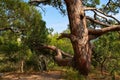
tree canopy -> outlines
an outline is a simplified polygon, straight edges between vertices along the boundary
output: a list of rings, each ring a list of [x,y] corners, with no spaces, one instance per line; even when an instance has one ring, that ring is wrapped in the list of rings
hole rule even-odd
[[[35,62],[37,63],[33,65],[36,66],[38,66],[37,62],[37,58],[36,56],[36,60],[31,58],[35,57],[33,53],[32,55],[32,51],[36,52],[35,51],[35,47],[37,43],[39,45],[45,43],[47,44],[48,40],[48,29],[46,27],[46,23],[42,19],[41,13],[35,8],[20,0],[11,0],[7,1],[5,0],[1,0],[0,3],[0,37],[0,55],[3,55],[1,60],[4,61],[8,62],[9,65],[5,65],[7,66],[11,66],[11,64],[9,63],[13,63],[14,66],[10,68],[15,69],[19,69],[17,68],[22,67],[21,68],[22,73],[24,70],[23,68],[25,63],[26,61],[26,65],[27,67],[27,62],[31,61],[35,61],[34,64]],[[17,64],[21,66],[17,66],[16,67],[16,68],[12,68]],[[35,68],[38,69],[38,67]],[[1,66],[3,66],[2,64]]]

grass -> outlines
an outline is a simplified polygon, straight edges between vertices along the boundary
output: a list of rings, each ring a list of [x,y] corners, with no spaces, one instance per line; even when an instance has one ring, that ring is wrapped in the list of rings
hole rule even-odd
[[[68,68],[68,67],[64,69],[64,73],[61,75],[63,76],[65,80],[86,80],[85,77],[79,74],[78,71],[77,71],[72,68]]]
[[[102,75],[101,72],[99,69],[92,69],[87,78],[79,74],[78,71],[75,70],[75,69],[68,67],[63,67],[55,66],[54,69],[51,70],[57,70],[62,71],[62,78],[65,80],[120,80],[120,77],[117,73],[115,76],[111,75],[110,74],[108,71],[104,71]]]

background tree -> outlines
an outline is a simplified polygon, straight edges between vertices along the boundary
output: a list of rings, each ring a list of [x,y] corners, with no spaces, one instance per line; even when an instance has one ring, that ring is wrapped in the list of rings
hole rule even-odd
[[[119,52],[120,52],[118,48],[119,48],[120,40],[119,42],[120,36],[119,36],[120,34],[117,32],[111,32],[109,33],[105,34],[107,35],[102,36],[97,40],[94,42],[96,48],[93,50],[95,50],[93,54],[94,56],[94,58],[92,58],[96,61],[94,62],[93,60],[94,65],[99,66],[99,65],[101,66],[101,70],[102,72],[105,71],[109,71],[110,75],[112,73],[113,75],[115,71],[117,75],[118,74],[120,73],[119,70],[120,70],[118,66],[119,66],[120,59],[119,58],[119,54],[120,56]]]
[[[74,52],[73,63],[73,67],[78,70],[81,74],[85,75],[89,75],[88,74],[90,68],[91,58],[91,50],[92,48],[90,44],[90,40],[96,39],[98,37],[110,31],[116,31],[120,30],[120,21],[114,17],[109,14],[117,14],[119,11],[119,1],[117,0],[116,1],[110,0],[107,1],[107,4],[104,4],[98,8],[97,5],[101,4],[99,0],[91,0],[93,1],[85,0],[70,0],[72,1],[66,0],[45,0],[46,2],[42,4],[48,4],[53,6],[54,7],[55,7],[61,11],[64,11],[63,6],[64,6],[63,4],[67,5],[66,6],[67,11],[69,20],[70,28],[70,33],[68,34],[60,34],[62,35],[58,38],[69,38],[71,41],[73,48]],[[85,11],[92,11],[93,13],[93,17],[90,17],[86,16]],[[41,4],[41,0],[31,0],[30,2],[31,4],[35,2],[38,3],[37,6],[40,2]],[[91,26],[95,27],[93,29],[89,29],[87,25],[87,21],[89,21],[91,25]],[[101,27],[100,29],[96,29],[96,27]],[[114,24],[113,22],[114,20]],[[107,17],[109,18],[106,18]]]
[[[39,11],[38,11],[33,7],[31,7],[26,3],[20,0],[11,0],[7,1],[5,0],[1,0],[0,3],[0,38],[0,51],[1,55],[4,55],[1,58],[1,66],[2,67],[6,69],[6,67],[3,66],[5,66],[9,67],[10,66],[8,64],[4,64],[7,62],[9,63],[12,69],[16,70],[20,70],[22,73],[24,70],[24,68],[28,69],[28,66],[26,65],[32,66],[30,67],[34,66],[33,68],[38,70],[37,54],[40,54],[40,52],[38,53],[32,53],[35,47],[31,47],[34,45],[42,43],[47,43],[48,37],[47,39],[48,30],[45,25],[45,22],[43,21]],[[34,63],[32,62],[36,63],[32,65],[26,64],[30,62],[30,63]],[[2,63],[4,62],[5,60],[5,63]]]
[[[56,33],[52,34],[50,38],[51,40],[49,45],[53,45],[66,52],[72,55],[73,55],[74,52],[73,51],[71,43],[70,45],[70,40],[69,39],[65,39],[57,40],[57,38],[61,35],[59,33]],[[65,33],[69,33],[69,29],[64,30],[66,31],[62,31]]]

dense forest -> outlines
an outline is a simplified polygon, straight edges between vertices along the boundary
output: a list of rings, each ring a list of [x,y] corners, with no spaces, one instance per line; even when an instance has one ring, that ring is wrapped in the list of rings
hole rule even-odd
[[[120,41],[120,20],[112,16],[119,14],[120,8],[120,0],[108,0],[107,4],[103,4],[101,8],[97,6],[101,4],[99,0],[83,0],[85,1],[79,0],[71,0],[71,2],[60,0],[30,0],[28,3],[23,0],[0,0],[0,72],[3,73],[13,72],[16,73],[24,73],[39,72],[41,73],[45,71],[59,70],[63,72],[63,78],[69,80],[83,80],[87,76],[92,80],[95,78],[95,80],[119,80],[120,78]],[[35,7],[42,4],[43,6],[47,5],[52,6],[57,9],[64,15],[68,14],[69,22],[68,28],[62,33],[52,33],[54,29],[47,28],[46,23],[42,18],[41,12]],[[93,10],[93,16],[89,17],[84,15],[83,11],[90,11],[88,10]],[[78,5],[87,6],[84,10]],[[66,11],[64,8],[65,4],[67,9]],[[76,19],[78,14],[80,19]],[[75,9],[73,14],[72,9]],[[82,11],[77,11],[80,9]]]

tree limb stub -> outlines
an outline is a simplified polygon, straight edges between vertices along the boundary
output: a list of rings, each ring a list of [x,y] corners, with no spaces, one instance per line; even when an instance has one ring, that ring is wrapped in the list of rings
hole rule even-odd
[[[69,40],[71,35],[67,33],[61,33],[61,35],[57,38],[58,40],[64,38],[69,38]]]
[[[58,40],[63,38],[67,38],[74,42],[78,40],[79,40],[75,35],[66,33],[61,33],[61,35],[57,38]]]

